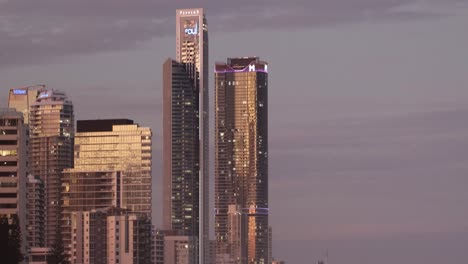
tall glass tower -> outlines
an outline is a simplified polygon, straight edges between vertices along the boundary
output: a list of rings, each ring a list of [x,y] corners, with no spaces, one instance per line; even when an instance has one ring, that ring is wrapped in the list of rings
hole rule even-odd
[[[247,263],[251,264],[272,263],[269,258],[268,219],[268,106],[267,98],[268,92],[268,64],[255,57],[244,57],[242,58],[229,58],[226,63],[216,63],[215,68],[215,211],[215,231],[217,246],[217,263]]]
[[[163,145],[164,161],[164,228],[178,232],[183,235],[198,237],[199,247],[198,257],[199,263],[205,263],[206,244],[208,240],[209,182],[208,162],[209,132],[208,110],[209,106],[208,87],[208,30],[204,10],[200,9],[181,9],[176,11],[176,60],[169,59],[164,66],[164,141]]]

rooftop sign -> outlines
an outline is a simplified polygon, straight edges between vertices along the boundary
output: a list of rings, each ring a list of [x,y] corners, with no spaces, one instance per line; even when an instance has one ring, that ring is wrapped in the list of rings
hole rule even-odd
[[[13,92],[14,95],[25,95],[27,94],[27,90],[21,89],[14,89]]]

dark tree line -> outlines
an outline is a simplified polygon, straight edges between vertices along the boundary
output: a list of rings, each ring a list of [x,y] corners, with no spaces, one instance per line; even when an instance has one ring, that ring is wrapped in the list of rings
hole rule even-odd
[[[21,234],[19,222],[17,215],[12,215],[10,222],[8,218],[5,216],[0,217],[0,262],[7,264],[16,264],[23,261],[24,257],[21,251]]]
[[[5,264],[16,264],[21,262],[24,260],[24,256],[21,250],[21,233],[18,216],[13,214],[10,220],[5,216],[0,216],[0,263]],[[65,254],[63,242],[60,235],[56,240],[56,244],[54,244],[48,253],[47,260],[47,264],[69,264],[69,263]]]
[[[64,249],[63,241],[60,235],[56,238],[56,242],[51,248],[47,257],[47,264],[69,264],[69,263],[65,254]]]

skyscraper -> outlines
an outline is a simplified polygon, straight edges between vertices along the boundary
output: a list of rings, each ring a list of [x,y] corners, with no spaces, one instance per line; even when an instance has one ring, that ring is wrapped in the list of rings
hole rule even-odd
[[[28,242],[30,247],[45,247],[45,203],[44,184],[42,180],[37,176],[30,174],[29,168],[25,168],[25,174],[28,175],[27,184],[27,190],[26,194],[27,198],[27,206],[28,210],[26,215],[27,219],[27,228]],[[31,107],[36,101],[39,94],[46,89],[44,85],[34,85],[30,86],[10,89],[8,100],[8,107],[13,108],[22,113],[26,132],[29,138],[29,125]],[[30,153],[28,141],[26,141],[26,158],[29,159],[29,155]]]
[[[267,97],[268,93],[268,65],[257,57],[229,58],[226,63],[217,63],[215,67],[215,206],[215,232],[217,243],[217,253],[221,256],[229,255],[231,263],[246,263],[242,260],[237,262],[240,254],[235,252],[245,252],[238,246],[239,241],[246,241],[246,251],[247,263],[269,263],[268,240],[268,109]],[[244,217],[233,218],[237,211]]]
[[[167,60],[164,67],[164,147],[164,228],[169,230],[180,231],[185,235],[197,236],[199,243],[198,259],[200,263],[205,263],[206,243],[208,239],[209,181],[208,162],[209,132],[208,111],[209,106],[208,87],[208,30],[205,15],[203,9],[181,9],[176,11],[176,61]],[[179,164],[178,160],[186,160],[193,164]],[[179,166],[186,166],[191,168],[179,170]],[[183,208],[188,212],[181,212],[179,208]],[[181,220],[180,216],[189,217]]]
[[[32,175],[37,176],[44,182],[45,190],[46,212],[45,210],[46,222],[45,232],[46,240],[46,246],[53,246],[60,235],[61,189],[61,185],[62,171],[73,166],[74,115],[72,102],[67,97],[65,93],[56,90],[46,89],[40,92],[37,97],[36,102],[31,105],[29,125],[30,125],[30,171]]]
[[[164,229],[178,231],[180,235],[189,236],[197,236],[199,228],[198,224],[199,208],[199,186],[200,182],[199,173],[200,168],[199,161],[199,115],[198,84],[196,80],[196,71],[192,64],[182,64],[168,58],[163,67],[164,75],[164,98],[163,102],[164,108],[164,141],[163,145],[164,153]]]
[[[23,122],[23,117],[22,113],[10,108],[0,108],[0,216],[5,216],[10,220],[14,219],[11,217],[16,216],[19,221],[22,241],[21,250],[23,254],[27,254],[26,212],[26,184],[27,180],[26,173],[27,154],[26,150],[27,132],[26,127]]]

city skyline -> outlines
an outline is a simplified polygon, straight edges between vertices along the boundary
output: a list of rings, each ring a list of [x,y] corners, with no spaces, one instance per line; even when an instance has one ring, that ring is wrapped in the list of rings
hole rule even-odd
[[[271,184],[272,224],[274,228],[274,240],[307,241],[296,246],[304,251],[309,249],[316,259],[329,247],[331,259],[356,263],[364,255],[380,263],[392,263],[398,260],[386,251],[377,248],[387,246],[413,262],[439,263],[442,259],[435,253],[443,251],[450,260],[467,259],[460,241],[466,241],[465,191],[466,129],[463,123],[467,112],[466,63],[464,48],[468,42],[465,32],[467,8],[462,1],[354,1],[357,7],[335,0],[310,3],[295,1],[303,11],[273,0],[266,10],[253,3],[251,12],[248,8],[234,9],[231,3],[213,3],[206,6],[210,21],[211,62],[224,61],[226,57],[256,55],[270,62],[271,80]],[[41,39],[20,22],[1,29],[7,41],[0,43],[4,60],[0,61],[1,106],[6,106],[7,89],[37,83],[63,90],[73,99],[79,119],[114,117],[128,117],[154,128],[156,151],[161,151],[161,92],[159,75],[164,58],[173,53],[173,10],[177,7],[168,4],[157,10],[158,3],[148,5],[138,2],[123,11],[124,3],[88,9],[84,7],[71,11],[63,5],[55,5],[47,10],[38,10],[38,16],[20,16],[31,11],[25,6],[18,6],[13,1],[0,3],[0,14],[7,14],[6,20],[22,17],[36,28],[44,28],[47,39]],[[81,38],[91,44],[86,47],[69,36],[75,35],[77,22],[86,27],[85,19],[91,22],[100,21],[103,26],[83,33]],[[155,200],[161,200],[160,152],[155,152]],[[274,248],[275,256],[287,260],[301,259],[301,253],[281,246]],[[291,217],[298,219],[293,230],[286,224]],[[232,10],[243,14],[237,24]],[[110,95],[105,105],[101,104],[103,95]],[[68,26],[53,28],[63,20]],[[67,18],[57,15],[63,11],[71,16]],[[161,205],[155,204],[155,214],[160,211]],[[141,20],[134,14],[141,10]],[[353,251],[344,249],[352,243]],[[410,251],[398,245],[407,245]],[[314,245],[312,250],[304,245]]]

